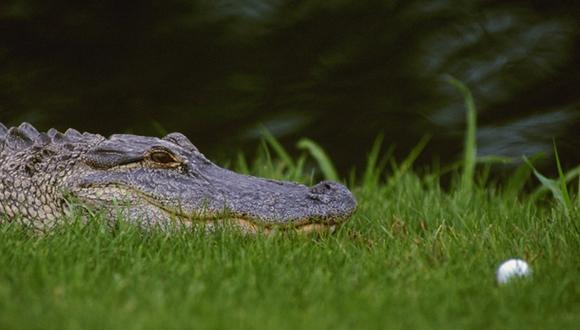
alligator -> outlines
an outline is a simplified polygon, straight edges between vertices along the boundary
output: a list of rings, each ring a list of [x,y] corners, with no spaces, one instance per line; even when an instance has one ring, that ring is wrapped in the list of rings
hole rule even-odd
[[[115,134],[110,137],[69,129],[63,133],[53,129],[41,133],[28,123],[9,128],[0,123],[0,222],[19,222],[36,230],[45,231],[53,228],[77,209],[102,215],[110,225],[122,220],[146,228],[160,227],[165,228],[173,224],[183,224],[189,227],[199,225],[210,230],[224,224],[248,233],[296,230],[300,232],[329,232],[347,220],[356,208],[356,200],[346,186],[330,181],[323,181],[311,187],[296,183],[255,177],[241,174],[220,167],[209,161],[182,133],[171,133],[161,138],[126,134]]]

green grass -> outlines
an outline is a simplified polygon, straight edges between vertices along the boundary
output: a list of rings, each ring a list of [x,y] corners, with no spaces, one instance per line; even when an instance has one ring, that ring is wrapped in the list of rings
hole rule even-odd
[[[86,227],[71,225],[44,236],[33,234],[16,226],[0,226],[0,329],[48,328],[61,329],[119,328],[126,329],[193,328],[292,329],[297,327],[334,329],[367,328],[415,329],[420,328],[503,328],[574,329],[580,322],[580,238],[557,203],[544,206],[516,196],[506,196],[492,187],[476,188],[469,196],[458,191],[443,192],[436,181],[409,173],[401,176],[395,186],[377,185],[370,190],[362,186],[354,189],[361,206],[355,216],[335,235],[320,237],[288,235],[248,237],[226,231],[208,235],[192,232],[163,233],[159,232],[143,233],[129,226],[110,232],[98,220]],[[531,279],[500,287],[495,283],[494,272],[500,262],[511,257],[521,257],[529,261],[534,273]]]
[[[532,160],[516,169],[511,179],[501,185],[489,179],[489,164],[475,158],[475,127],[467,130],[464,162],[450,171],[436,167],[418,174],[413,169],[414,160],[427,145],[429,137],[422,139],[403,161],[397,163],[390,156],[392,149],[381,154],[382,137],[369,150],[368,164],[362,173],[352,173],[348,181],[359,202],[357,213],[336,234],[317,237],[291,234],[247,236],[226,230],[210,234],[184,230],[169,233],[157,231],[144,232],[127,225],[110,231],[99,218],[84,226],[77,223],[60,227],[54,232],[39,236],[17,225],[0,224],[0,329],[181,329],[185,328],[234,329],[476,329],[576,329],[580,323],[580,255],[578,170],[559,171],[559,179],[549,179],[533,169]],[[240,154],[235,165],[237,171],[268,177],[312,183],[315,177],[336,178],[337,174],[327,154],[311,140],[303,139],[297,146],[303,153],[295,159],[270,135],[266,135],[258,156],[251,164]],[[533,271],[532,277],[500,286],[495,283],[495,270],[503,260],[517,256],[528,261]],[[525,189],[537,177],[542,187],[528,194]],[[451,181],[451,186],[443,189],[440,181]]]

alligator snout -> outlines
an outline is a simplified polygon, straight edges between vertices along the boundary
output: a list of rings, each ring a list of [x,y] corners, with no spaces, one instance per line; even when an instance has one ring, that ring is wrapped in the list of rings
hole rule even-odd
[[[204,172],[205,176],[219,194],[221,200],[225,201],[214,204],[218,209],[220,205],[226,205],[228,213],[235,217],[244,219],[253,223],[266,226],[294,227],[309,224],[331,225],[343,223],[349,218],[356,208],[356,201],[353,195],[344,185],[330,181],[323,181],[311,187],[296,183],[259,178],[239,174],[214,166],[206,168]]]
[[[330,181],[323,181],[309,188],[308,194],[308,198],[314,201],[318,202],[322,204],[333,204],[331,203],[343,204],[347,207],[354,203],[354,199],[350,191],[344,186],[338,183]]]
[[[346,201],[353,198],[351,193],[346,187],[341,184],[331,181],[323,181],[309,188],[309,197],[316,200],[320,200],[322,202],[329,202],[335,199]]]
[[[301,184],[249,177],[245,177],[241,180],[250,180],[253,184],[250,189],[244,191],[240,194],[230,195],[225,198],[229,201],[229,214],[244,231],[255,232],[260,229],[268,232],[279,229],[291,229],[306,233],[316,232],[317,233],[332,232],[349,218],[356,209],[357,204],[353,195],[344,185],[330,181],[324,181],[310,187]]]
[[[333,222],[342,222],[341,219],[346,219],[356,208],[356,201],[353,195],[344,185],[331,181],[323,181],[309,188],[308,195],[308,199],[312,200],[322,208],[323,212],[321,212],[322,218],[333,220]]]

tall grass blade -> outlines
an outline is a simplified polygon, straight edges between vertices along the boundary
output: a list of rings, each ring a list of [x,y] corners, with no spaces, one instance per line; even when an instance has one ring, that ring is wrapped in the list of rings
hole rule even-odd
[[[446,79],[452,85],[463,94],[466,110],[466,121],[467,125],[464,142],[463,172],[462,177],[462,188],[467,191],[471,191],[473,187],[477,151],[476,142],[476,106],[471,92],[467,86],[457,79],[451,76],[447,76]]]
[[[396,170],[392,178],[389,182],[389,187],[397,183],[401,177],[409,171],[417,158],[422,152],[429,141],[431,137],[430,135],[425,135],[417,144]]]
[[[558,182],[555,180],[547,178],[538,171],[526,156],[524,156],[524,160],[532,170],[544,188],[550,191],[556,200],[562,204],[562,205],[566,205],[563,194],[562,195],[562,190]],[[538,196],[541,191],[537,190],[532,196]]]
[[[296,165],[295,170],[292,174],[292,180],[295,181],[303,180],[305,175],[304,172],[304,168],[306,163],[306,159],[307,159],[306,155],[301,155],[296,162]],[[312,182],[307,182],[310,183]]]
[[[556,145],[554,140],[554,151],[559,177],[559,183],[565,205],[571,216],[575,209],[572,200],[568,191],[567,182],[566,177],[562,169]]]
[[[261,131],[262,136],[268,145],[273,149],[276,154],[282,161],[291,171],[295,171],[295,164],[292,158],[282,145],[278,141],[267,129],[263,128]]]
[[[256,161],[265,162],[266,167],[267,166],[268,170],[272,171],[274,170],[274,166],[271,155],[270,150],[270,148],[268,144],[265,140],[262,140],[260,146],[261,146],[259,155],[256,159]]]
[[[578,166],[573,169],[564,174],[566,182],[567,183],[574,179],[578,177],[580,180],[580,166]],[[543,185],[539,187],[531,194],[531,199],[537,199],[537,197],[551,190],[546,186]]]
[[[245,156],[242,152],[239,152],[237,156],[237,162],[236,167],[238,172],[245,174],[250,174],[250,170]]]
[[[409,154],[401,164],[399,167],[399,172],[402,172],[403,174],[409,170],[412,166],[417,158],[421,153],[424,149],[425,147],[428,143],[431,137],[430,135],[425,135],[417,144],[411,151]]]
[[[567,173],[563,171],[555,143],[554,143],[554,153],[555,155],[558,173],[558,180],[550,179],[544,176],[535,169],[530,161],[524,156],[524,160],[532,169],[535,175],[542,184],[542,186],[532,193],[530,197],[533,199],[537,199],[544,191],[551,191],[554,197],[563,207],[568,218],[574,217],[575,218],[577,214],[577,207],[574,203],[572,198],[568,190],[568,182],[578,176],[580,180],[580,165]]]
[[[306,138],[302,138],[302,139],[298,141],[297,146],[299,149],[307,151],[316,161],[325,179],[329,180],[338,181],[338,177],[337,172],[332,162],[326,153],[320,145],[311,140]]]
[[[366,165],[365,170],[363,176],[363,185],[368,187],[368,186],[377,184],[386,164],[387,159],[389,159],[394,149],[391,146],[381,161],[379,158],[383,141],[383,135],[379,134],[376,138],[372,146],[368,156]]]
[[[518,167],[507,181],[504,187],[504,192],[506,196],[510,196],[517,195],[522,191],[526,183],[532,174],[532,170],[528,164],[525,162]],[[531,164],[544,155],[540,153],[530,157]]]

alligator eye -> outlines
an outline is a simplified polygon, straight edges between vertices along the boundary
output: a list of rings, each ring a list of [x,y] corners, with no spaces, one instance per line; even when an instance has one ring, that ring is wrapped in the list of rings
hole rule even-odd
[[[149,156],[150,160],[156,163],[163,164],[173,164],[178,162],[172,155],[165,151],[154,151],[149,154]]]

